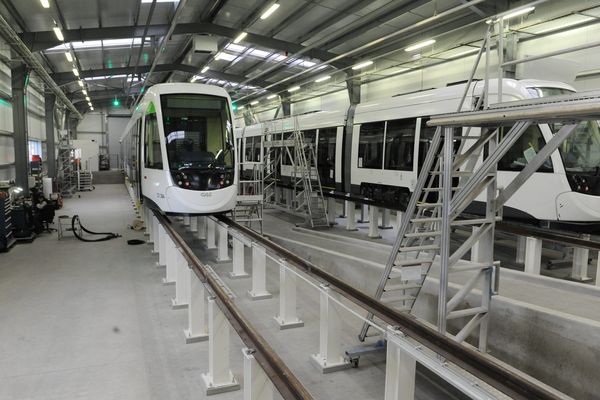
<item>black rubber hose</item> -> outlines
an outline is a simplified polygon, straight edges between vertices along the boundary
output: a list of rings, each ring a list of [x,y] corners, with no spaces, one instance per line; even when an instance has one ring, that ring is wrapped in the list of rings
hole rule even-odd
[[[115,233],[107,232],[94,232],[87,229],[81,224],[80,220],[78,215],[73,215],[71,226],[73,231],[74,236],[78,238],[80,241],[87,242],[100,242],[109,240],[121,237],[121,235]],[[78,230],[75,228],[76,222],[82,230],[87,233],[91,235],[103,235],[105,236],[97,239],[87,239],[82,237],[78,234]]]

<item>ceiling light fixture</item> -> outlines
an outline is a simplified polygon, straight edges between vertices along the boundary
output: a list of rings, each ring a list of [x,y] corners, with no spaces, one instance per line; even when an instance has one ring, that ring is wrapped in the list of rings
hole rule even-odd
[[[84,82],[82,80],[78,80],[78,84],[83,88],[84,86]]]
[[[73,58],[72,55],[70,51],[66,51],[68,52],[65,52],[65,55],[67,59],[69,62],[73,62]]]
[[[247,33],[246,32],[242,32],[234,39],[233,43],[236,44],[243,40],[247,35]]]
[[[427,46],[435,43],[436,42],[435,39],[430,39],[425,41],[414,44],[405,48],[405,51],[408,52],[416,50]]]
[[[59,41],[64,41],[64,37],[62,32],[60,28],[58,26],[54,26],[53,29],[56,36]]]
[[[294,86],[296,87],[289,88],[288,91],[289,92],[293,92],[298,90],[302,87],[298,86]]]
[[[93,106],[89,108],[91,109],[89,110],[94,111],[94,107]]]
[[[267,100],[270,100],[278,96],[279,95],[274,94],[273,95],[269,95],[267,98]]]
[[[83,88],[82,93],[87,96],[88,94],[87,90],[85,88],[84,90]]]
[[[328,75],[326,76],[324,76],[317,79],[314,81],[317,83],[323,82],[330,79],[332,77]]]
[[[266,19],[274,12],[278,9],[280,5],[280,4],[276,2],[270,6],[261,16],[260,19],[264,20]]]
[[[190,82],[192,83],[196,82],[199,78],[199,76],[195,75],[194,75],[191,80]]]
[[[204,73],[208,71],[209,70],[209,66],[204,66],[201,71],[201,73]]]
[[[78,77],[80,76],[78,75],[80,75],[78,70],[77,68],[73,68],[73,70],[72,70],[74,75]]]
[[[41,4],[43,8],[50,8],[49,0],[40,0]]]
[[[246,107],[244,106],[240,106],[239,105],[238,110],[244,109]]]
[[[89,102],[91,102],[91,100],[89,96],[86,96],[85,99]]]
[[[352,66],[352,69],[355,70],[361,69],[365,67],[369,66],[373,64],[373,61],[369,60]]]
[[[92,103],[90,102],[88,102],[88,104],[91,108],[92,107]]]
[[[249,104],[251,105],[255,105],[259,103],[259,101],[257,100],[253,101]]]
[[[531,7],[526,7],[522,9],[514,11],[504,15],[502,15],[498,18],[491,20],[493,19],[488,19],[486,22],[487,24],[496,23],[500,21],[500,19],[505,20],[506,20],[519,16],[526,14],[534,10],[536,8],[533,6],[529,6]]]

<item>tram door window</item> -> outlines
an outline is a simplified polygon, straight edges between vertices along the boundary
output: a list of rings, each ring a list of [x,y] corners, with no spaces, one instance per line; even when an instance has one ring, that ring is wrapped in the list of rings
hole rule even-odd
[[[383,151],[385,122],[381,121],[380,122],[364,123],[360,126],[358,160],[358,167],[361,168],[382,169],[383,159]]]
[[[385,136],[385,169],[392,170],[412,171],[413,169],[415,130],[416,126],[416,119],[405,119],[401,120],[396,120],[388,121]]]
[[[145,115],[145,133],[144,137],[145,141],[145,167],[155,169],[163,169],[162,154],[160,142],[160,136],[158,126],[157,116],[156,113],[151,113]]]
[[[317,156],[318,170],[322,186],[329,188],[335,188],[335,168],[336,142],[337,128],[333,127],[329,128],[323,128],[319,129],[317,152]]]

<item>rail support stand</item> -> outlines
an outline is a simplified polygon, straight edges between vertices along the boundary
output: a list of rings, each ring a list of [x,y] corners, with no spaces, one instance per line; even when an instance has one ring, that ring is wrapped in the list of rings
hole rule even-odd
[[[595,286],[600,287],[600,252],[599,250],[597,257],[596,278],[595,281]]]
[[[144,236],[150,236],[151,232],[151,217],[150,219],[151,212],[149,208],[144,206],[143,208],[144,212],[144,225],[145,229]]]
[[[187,229],[190,225],[190,216],[188,215],[184,215],[183,218],[183,224]]]
[[[336,224],[335,219],[337,206],[336,205],[336,199],[332,197],[328,197],[327,200],[327,205],[328,209],[327,212],[330,219],[329,223],[330,225],[334,225]]]
[[[526,237],[525,262],[525,272],[534,275],[540,275],[541,267],[542,240],[534,237]]]
[[[287,262],[282,259],[279,260],[280,282],[280,305],[279,314],[274,317],[281,330],[295,328],[304,326],[304,322],[297,317],[296,302],[296,287],[297,277],[293,272],[288,269]]]
[[[390,223],[391,210],[386,208],[385,207],[382,211],[382,222],[380,226],[378,227],[381,229],[392,229],[393,227]]]
[[[189,267],[187,262],[183,256],[180,251],[177,251],[177,264],[176,275],[175,292],[175,296],[172,300],[172,310],[187,308],[189,303],[189,275],[187,271]]]
[[[199,240],[204,240],[206,239],[207,225],[207,217],[203,216],[199,216],[198,218],[198,222],[197,237]]]
[[[165,260],[166,264],[166,275],[163,279],[163,284],[166,285],[174,284],[176,279],[177,259],[177,255],[178,251],[173,241],[170,236],[166,236],[165,250],[166,256]]]
[[[263,247],[259,246],[255,243],[252,243],[252,289],[248,291],[248,293],[251,299],[256,300],[268,299],[272,298],[272,294],[266,290],[266,251]],[[235,259],[235,253],[234,254],[234,261]],[[235,246],[233,251],[235,252]]]
[[[208,297],[208,304],[209,330],[209,371],[202,375],[202,380],[206,389],[206,394],[210,395],[232,391],[239,390],[240,386],[229,367],[229,352],[230,330],[228,323],[224,315],[218,307],[214,297]]]
[[[232,235],[233,239],[233,255],[232,270],[229,275],[231,279],[247,278],[249,275],[245,270],[245,247],[244,242],[237,237]],[[219,243],[221,246],[221,239]],[[218,249],[221,251],[221,248]]]
[[[526,238],[527,237],[518,235],[516,241],[516,260],[515,258],[516,263],[523,264],[525,263],[526,245]]]
[[[186,344],[208,340],[208,329],[205,320],[205,292],[203,284],[194,273],[191,268],[188,268],[187,273],[189,275],[188,280],[189,284],[190,298],[188,309],[188,328],[184,330]]]
[[[370,218],[369,226],[369,230],[368,237],[371,238],[382,238],[379,234],[378,225],[379,215],[379,211],[378,207],[374,206],[370,206],[369,211],[369,220]]]
[[[270,380],[267,376],[254,357],[254,350],[246,348],[242,348],[242,353],[244,357],[244,377],[243,400],[273,400],[273,386]]]
[[[575,247],[573,250],[573,260],[572,267],[571,280],[582,282],[589,282],[592,280],[588,275],[588,271],[589,249],[585,248]],[[590,234],[582,234],[580,239],[589,240],[591,239]]]
[[[404,351],[396,342],[398,336],[403,334],[389,326],[387,332],[387,349],[386,366],[385,389],[385,400],[413,400],[415,391],[416,362],[414,358]]]
[[[162,224],[159,224],[158,231],[159,253],[159,258],[156,264],[158,268],[166,266],[166,248],[168,236]]]
[[[329,373],[349,368],[351,365],[349,361],[345,359],[343,350],[340,343],[341,329],[340,325],[341,317],[339,306],[330,297],[335,295],[326,284],[322,284],[320,291],[320,330],[319,353],[311,355],[311,361],[320,369],[322,373]]]
[[[369,217],[368,219],[369,212],[368,207],[369,209],[369,206],[364,204],[361,204],[360,207],[360,220],[357,222],[362,223],[369,223]]]
[[[293,208],[293,204],[294,194],[292,190],[287,188],[285,189],[284,189],[286,197],[286,207],[289,209]]]
[[[346,230],[349,231],[355,231],[357,230],[356,225],[355,203],[350,201],[345,201],[346,207]]]
[[[400,229],[402,222],[402,220],[404,216],[404,212],[397,210],[396,213],[396,226],[398,230]]]
[[[215,249],[217,248],[215,238],[215,234],[216,224],[214,220],[210,218],[206,218],[207,228],[206,249]]]
[[[345,218],[347,217],[347,213],[348,201],[343,201],[342,203],[342,207],[341,214],[339,214],[340,219],[341,218]]]
[[[198,221],[199,217],[195,216],[191,216],[190,219],[190,226],[189,228],[190,232],[195,233],[198,231]]]
[[[218,262],[226,262],[231,261],[228,252],[228,230],[227,226],[222,225],[218,223],[218,252],[216,260]]]
[[[153,214],[152,221],[152,233],[151,237],[153,245],[152,255],[153,254],[158,254],[159,250],[159,241],[158,243],[159,228],[158,228],[160,224],[157,218]]]

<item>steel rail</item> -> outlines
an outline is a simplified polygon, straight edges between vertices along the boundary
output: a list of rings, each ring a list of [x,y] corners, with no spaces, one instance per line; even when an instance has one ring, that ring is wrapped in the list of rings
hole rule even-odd
[[[396,310],[375,299],[297,255],[248,228],[237,223],[224,215],[216,215],[217,219],[271,250],[279,256],[285,258],[287,262],[315,278],[329,283],[330,288],[390,325],[397,326],[405,334],[481,380],[514,399],[525,400],[556,400],[561,398],[551,391],[519,375],[515,374],[501,365],[462,345],[420,322],[415,317]]]
[[[243,315],[241,311],[213,276],[207,272],[206,268],[193,251],[164,215],[154,211],[154,214],[161,223],[167,233],[180,249],[183,256],[199,279],[210,287],[210,291],[215,295],[215,301],[245,345],[257,351],[253,355],[284,399],[313,400],[312,396],[283,361]]]
[[[530,236],[555,242],[560,244],[600,251],[600,242],[582,239],[559,231],[553,231],[541,228],[530,227],[519,224],[496,221],[496,228],[504,232],[524,236]]]

